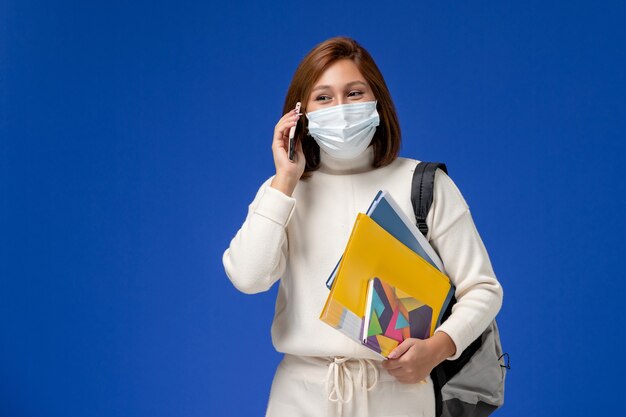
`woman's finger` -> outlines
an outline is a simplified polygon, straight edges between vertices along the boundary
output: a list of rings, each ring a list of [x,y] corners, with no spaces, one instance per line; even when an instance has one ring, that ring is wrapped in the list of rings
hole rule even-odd
[[[395,368],[387,369],[387,372],[389,372],[389,375],[397,376],[406,374],[407,370],[406,368],[402,367],[399,367]]]
[[[283,134],[288,134],[288,132],[291,127],[296,125],[297,121],[297,120],[296,116],[292,116],[294,117],[291,117],[281,121],[276,125],[275,130],[275,136],[282,137]]]
[[[282,123],[278,125],[277,126],[274,135],[274,142],[278,142],[281,146],[284,142],[284,138],[288,138],[288,134],[289,128],[292,126],[288,123]]]
[[[398,369],[403,367],[403,361],[402,363],[399,359],[393,360],[394,359],[390,359],[388,360],[383,362],[383,367],[388,370]]]
[[[289,138],[289,132],[292,127],[297,125],[298,118],[295,115],[293,118],[289,118],[285,120],[280,122],[276,125],[274,139],[275,142],[279,142],[278,145],[286,146],[287,144],[286,140]]]
[[[293,120],[297,120],[297,115],[295,114],[295,110],[292,110],[281,117],[275,126],[275,131],[279,129],[279,126],[283,126],[285,123],[289,123]]]

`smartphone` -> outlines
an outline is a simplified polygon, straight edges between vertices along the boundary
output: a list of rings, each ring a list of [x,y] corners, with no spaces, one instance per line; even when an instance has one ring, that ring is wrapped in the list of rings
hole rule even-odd
[[[290,161],[294,161],[295,155],[295,133],[297,125],[297,124],[290,128],[289,137],[289,145],[288,154]],[[296,114],[300,114],[301,102],[297,102],[295,108],[295,110]]]

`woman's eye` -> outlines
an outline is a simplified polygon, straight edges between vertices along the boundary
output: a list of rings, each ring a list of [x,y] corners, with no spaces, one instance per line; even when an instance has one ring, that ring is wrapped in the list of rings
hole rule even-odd
[[[329,96],[325,95],[321,95],[319,96],[314,100],[317,101],[324,101],[332,99]]]
[[[352,91],[347,95],[350,97],[356,97],[361,95],[364,93],[361,91]]]

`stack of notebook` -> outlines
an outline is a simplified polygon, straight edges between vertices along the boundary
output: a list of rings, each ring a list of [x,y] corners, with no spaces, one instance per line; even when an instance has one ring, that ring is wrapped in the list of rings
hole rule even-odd
[[[343,256],[327,282],[330,292],[323,310],[320,319],[359,343],[361,343],[385,357],[405,338],[414,337],[423,339],[432,336],[454,292],[454,287],[443,272],[443,266],[440,259],[424,237],[393,200],[388,192],[380,191],[365,215],[359,212]]]

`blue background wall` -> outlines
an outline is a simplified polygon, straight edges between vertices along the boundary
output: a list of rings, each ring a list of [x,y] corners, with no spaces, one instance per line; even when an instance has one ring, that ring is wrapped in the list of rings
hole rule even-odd
[[[242,222],[259,184],[274,172],[270,140],[291,76],[301,58],[317,43],[339,34],[355,37],[373,54],[386,78],[399,112],[404,135],[403,156],[445,161],[468,202],[506,294],[499,318],[503,342],[511,357],[506,404],[498,416],[602,415],[616,411],[621,393],[624,309],[620,307],[625,289],[623,267],[626,231],[623,169],[626,131],[625,2],[379,1],[256,2],[116,1],[111,2],[3,0],[0,4],[0,416],[180,416],[263,415],[278,355],[273,349],[269,334],[276,290],[250,297],[236,291],[223,271],[221,256]]]

